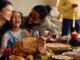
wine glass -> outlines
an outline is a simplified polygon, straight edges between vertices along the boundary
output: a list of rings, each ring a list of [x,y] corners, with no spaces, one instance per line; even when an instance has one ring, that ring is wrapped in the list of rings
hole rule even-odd
[[[54,39],[56,39],[56,35],[52,34],[50,34],[50,37]]]
[[[57,35],[50,32],[50,36],[52,41],[57,39],[56,38]]]

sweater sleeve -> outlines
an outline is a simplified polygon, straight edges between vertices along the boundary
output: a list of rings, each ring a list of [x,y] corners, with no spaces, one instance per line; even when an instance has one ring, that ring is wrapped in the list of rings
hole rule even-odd
[[[58,34],[58,29],[57,25],[56,25],[49,20],[51,19],[46,19],[47,21],[47,29],[50,30],[51,35],[52,34],[56,34],[54,35]]]
[[[2,38],[1,47],[3,49],[7,48],[7,45],[9,38],[7,33],[5,33]]]
[[[58,9],[61,13],[69,11],[71,9],[75,9],[73,8],[72,8],[72,4],[67,2],[70,2],[67,0],[60,0],[58,5]]]

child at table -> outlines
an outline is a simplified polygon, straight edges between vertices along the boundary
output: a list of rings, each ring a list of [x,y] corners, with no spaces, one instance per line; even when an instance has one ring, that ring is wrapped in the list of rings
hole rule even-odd
[[[9,25],[10,29],[3,35],[2,39],[1,48],[3,49],[7,48],[11,48],[14,44],[15,42],[20,41],[18,40],[25,38],[23,37],[29,36],[29,32],[26,30],[24,30],[20,28],[21,22],[21,14],[19,13],[20,12],[14,11],[12,13],[11,19],[9,23],[10,23],[10,27]]]

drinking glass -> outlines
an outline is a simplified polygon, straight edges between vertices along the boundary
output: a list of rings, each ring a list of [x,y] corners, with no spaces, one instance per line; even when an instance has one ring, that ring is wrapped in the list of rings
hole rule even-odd
[[[58,35],[55,34],[50,32],[51,41],[52,40],[56,40],[56,36]]]

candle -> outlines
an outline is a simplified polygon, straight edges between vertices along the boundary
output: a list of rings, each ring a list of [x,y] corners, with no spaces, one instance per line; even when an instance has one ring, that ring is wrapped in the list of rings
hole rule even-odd
[[[71,33],[71,37],[73,40],[77,40],[78,38],[78,33],[77,32],[73,32]]]
[[[78,4],[79,7],[80,5],[80,1],[78,0],[77,4]],[[78,18],[79,20],[79,15],[80,9],[78,12]]]
[[[73,26],[75,29],[75,13],[74,11],[73,18]]]
[[[74,8],[75,10],[74,9],[73,20],[73,25],[72,25],[75,29],[75,14],[78,8]],[[77,0],[77,4],[79,5],[79,1]],[[78,13],[78,20],[79,18],[79,11]]]

